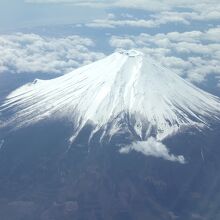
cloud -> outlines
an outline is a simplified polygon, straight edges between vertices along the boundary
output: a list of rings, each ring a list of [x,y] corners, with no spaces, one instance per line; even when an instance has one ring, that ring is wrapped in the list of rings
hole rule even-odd
[[[104,54],[90,51],[93,46],[94,48],[94,43],[91,39],[87,38],[83,38],[79,36],[69,36],[61,38],[44,37],[34,34],[28,34],[16,33],[18,34],[6,35],[0,35],[0,72],[27,73],[37,73],[35,72],[48,73],[63,74],[72,70],[82,65],[84,65],[99,59],[104,56]]]
[[[162,12],[161,14],[165,20],[168,19],[176,17],[176,19],[183,19],[208,20],[215,20],[220,18],[220,4],[218,0],[200,0],[197,4],[192,0],[153,0],[155,1],[149,0],[136,0],[134,5],[134,2],[129,0],[107,0],[109,1],[103,0],[25,0],[26,3],[36,3],[40,4],[51,3],[55,4],[60,3],[65,3],[72,4],[78,6],[102,7],[107,8],[118,8],[116,7],[125,8],[129,8],[145,10],[159,13]],[[178,11],[179,9],[180,13],[176,12],[171,11]],[[186,10],[186,12],[180,12]]]
[[[132,151],[136,151],[141,153],[147,156],[151,156],[175,162],[178,162],[184,165],[185,161],[184,157],[180,155],[178,156],[176,156],[172,154],[170,154],[169,149],[162,143],[157,141],[155,138],[151,137],[144,141],[140,141],[136,142],[131,145],[124,147],[120,149],[120,153],[126,154]]]
[[[125,27],[129,27],[148,28],[153,28],[158,27],[163,24],[172,23],[179,23],[190,24],[186,19],[176,16],[168,16],[166,17],[167,18],[163,17],[152,19],[138,19],[122,20],[114,18],[115,19],[97,19],[87,24],[85,24],[85,26],[95,28],[108,28]]]
[[[107,18],[103,19],[96,19],[89,23],[85,24],[85,26],[93,28],[108,28],[127,27],[150,28],[157,28],[161,26],[162,25],[173,24],[177,24],[190,25],[192,21],[196,21],[203,22],[201,21],[219,20],[220,18],[220,11],[214,11],[212,10],[204,13],[202,10],[202,12],[194,11],[189,12],[187,11],[178,11],[178,9],[174,10],[176,11],[155,11],[157,12],[152,11],[148,12],[150,17],[146,18],[140,18],[129,16],[129,17],[121,15],[122,16],[118,17],[113,14],[110,14],[114,16],[107,16]],[[219,34],[218,30],[216,30],[215,34],[214,32],[215,38],[217,34]]]
[[[104,0],[25,0],[26,3],[44,4],[49,4],[47,3],[56,4],[61,4],[63,3],[68,4],[66,3],[70,4],[70,3],[77,6],[82,6],[99,7],[108,7],[116,1],[112,0],[108,0],[107,2]]]
[[[129,8],[139,8],[149,10],[155,10],[157,11],[162,10],[166,10],[178,7],[182,8],[191,7],[196,8],[197,10],[202,8],[205,6],[214,5],[212,4],[218,5],[219,1],[217,0],[202,0],[197,4],[191,4],[194,3],[193,0],[162,0],[164,1],[158,0],[153,0],[155,1],[149,0],[136,0],[135,3],[129,0],[107,0],[109,1],[103,0],[25,0],[25,2],[32,3],[71,3],[79,5],[82,4],[87,5],[94,4],[94,8],[97,4],[101,4],[106,7],[113,7],[113,6]]]
[[[164,1],[158,0],[153,0],[155,1],[149,0],[136,0],[135,3],[135,5],[132,1],[128,0],[118,0],[116,1],[115,2],[115,6],[121,7],[132,8],[137,8],[141,9],[159,11],[164,10],[164,11],[176,8],[192,8],[198,11],[201,11],[202,9],[212,7],[213,9],[213,6],[219,6],[219,1],[217,0],[200,0],[199,3],[195,4],[196,3],[192,0],[162,0]]]
[[[210,75],[220,76],[220,43],[219,39],[220,27],[216,27],[203,31],[174,32],[162,33],[152,35],[144,33],[137,35],[112,36],[109,42],[110,46],[114,48],[118,48],[127,49],[136,48],[142,51],[157,60],[163,65],[171,69],[177,73],[186,76],[190,81],[199,83],[205,80]]]
[[[135,42],[131,39],[126,39],[122,38],[112,37],[109,42],[112,47],[119,48],[124,48],[131,49],[131,48],[135,47]]]
[[[212,28],[208,30],[205,34],[204,38],[207,40],[211,41],[218,42],[220,43],[220,37],[219,39],[220,33],[220,27],[214,27],[216,28]]]
[[[96,20],[95,20],[90,23],[86,24],[87,27],[102,28],[109,28],[124,27],[128,26],[133,27],[135,27],[148,28],[156,27],[160,24],[158,24],[153,20],[146,20],[142,19],[134,20],[122,20],[104,19],[98,19]]]

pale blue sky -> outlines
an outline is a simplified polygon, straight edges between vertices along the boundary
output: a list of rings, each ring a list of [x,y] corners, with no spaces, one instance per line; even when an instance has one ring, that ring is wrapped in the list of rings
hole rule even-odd
[[[106,13],[104,9],[78,6],[72,4],[64,3],[51,4],[51,3],[40,4],[30,3],[25,3],[24,0],[0,0],[0,28],[1,32],[7,31],[9,29],[18,29],[22,27],[29,27],[45,25],[66,24],[81,22],[87,22],[92,19],[104,17]]]

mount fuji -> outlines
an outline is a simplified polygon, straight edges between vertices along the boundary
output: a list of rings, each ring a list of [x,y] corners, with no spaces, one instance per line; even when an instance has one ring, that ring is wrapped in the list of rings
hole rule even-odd
[[[205,126],[209,126],[210,122],[219,119],[220,113],[220,99],[201,90],[183,79],[178,75],[157,63],[149,57],[138,51],[134,50],[116,52],[109,56],[96,62],[78,69],[61,77],[50,80],[36,80],[32,83],[27,84],[13,92],[9,95],[0,110],[3,115],[5,111],[10,117],[3,122],[3,126],[12,124],[15,127],[21,127],[29,125],[48,118],[68,118],[73,124],[74,131],[70,139],[72,142],[86,125],[91,124],[93,128],[90,135],[90,140],[97,132],[102,131],[101,139],[105,137],[109,139],[114,135],[119,133],[128,132],[132,134],[139,140],[143,141],[152,135],[161,140],[168,136],[185,129],[193,127],[199,129]]]
[[[220,162],[219,158],[220,152],[219,144],[220,130],[220,98],[201,90],[175,73],[164,67],[150,57],[136,50],[116,52],[96,62],[82,67],[60,77],[48,80],[37,79],[11,92],[4,100],[0,106],[0,212],[1,220],[121,220],[213,220],[220,219]]]

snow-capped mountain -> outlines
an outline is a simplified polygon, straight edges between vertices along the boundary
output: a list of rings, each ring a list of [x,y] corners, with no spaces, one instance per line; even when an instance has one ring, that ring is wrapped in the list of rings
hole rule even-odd
[[[168,69],[162,66],[141,52],[133,50],[116,52],[109,56],[96,62],[83,67],[63,76],[50,80],[36,80],[32,83],[23,86],[10,94],[0,109],[3,115],[8,115],[7,120],[3,121],[2,126],[6,126],[12,124],[16,127],[21,127],[29,125],[48,118],[67,118],[73,123],[74,131],[71,140],[75,138],[83,127],[87,124],[93,124],[93,129],[90,138],[98,131],[102,130],[102,137],[109,136],[126,131],[136,135],[140,140],[144,140],[153,135],[160,140],[185,128],[191,127],[200,128],[204,126],[209,126],[209,122],[219,118],[220,114],[220,99],[196,87]]]
[[[220,99],[201,90],[140,52],[132,50],[117,52],[99,61],[52,80],[35,80],[9,94],[0,108],[0,215],[2,220],[58,220],[62,219],[91,220],[149,220],[191,220],[200,219],[215,220],[220,219],[220,162],[219,158],[220,152],[219,144],[220,130]]]

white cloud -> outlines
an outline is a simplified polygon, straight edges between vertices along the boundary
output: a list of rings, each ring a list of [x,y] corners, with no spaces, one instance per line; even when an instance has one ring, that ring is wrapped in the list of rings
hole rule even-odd
[[[190,12],[179,11],[177,8],[176,10],[172,9],[169,11],[156,12],[156,13],[151,16],[157,20],[165,21],[164,22],[164,23],[168,23],[170,20],[177,21],[187,24],[190,24],[191,21],[206,21],[219,20],[220,18],[220,11],[218,11],[215,9],[213,9],[213,5],[207,5],[207,7],[200,11],[189,7],[192,11]],[[215,6],[218,8],[220,8],[220,4]]]
[[[183,33],[177,32],[172,32],[165,34],[159,34],[156,36],[160,36],[162,38],[167,38],[171,41],[178,42],[192,42],[190,43],[196,42],[200,42],[201,38],[203,34],[201,31],[192,31],[188,32],[181,32]]]
[[[216,28],[212,28],[208,30],[205,34],[204,38],[207,40],[213,41],[216,42],[220,42],[220,36],[219,38],[220,34],[220,27],[214,27]]]
[[[119,48],[124,48],[129,49],[135,47],[135,44],[133,40],[124,38],[118,38],[113,36],[110,40],[110,42],[109,42],[112,47]]]
[[[114,4],[115,0],[107,0],[109,1],[101,0],[25,0],[26,3],[30,3],[43,4],[51,3],[56,4],[66,3],[70,4],[70,3],[75,5],[78,6],[82,6],[99,7],[108,7],[112,4]]]
[[[142,19],[134,20],[122,20],[104,19],[99,19],[95,20],[90,23],[89,23],[85,25],[89,27],[102,28],[108,28],[125,27],[127,26],[134,27],[149,28],[156,27],[160,24],[158,24],[153,20],[146,20]]]
[[[155,28],[160,26],[164,24],[173,23],[180,23],[188,25],[191,23],[186,19],[191,16],[185,16],[191,13],[166,12],[162,12],[158,14],[152,14],[149,19],[138,19],[130,16],[128,20],[127,18],[129,17],[124,17],[124,19],[118,19],[116,15],[110,14],[113,16],[107,16],[107,18],[105,19],[97,19],[92,21],[92,22],[85,24],[85,26],[95,28],[107,28],[128,27],[149,28]]]
[[[90,48],[94,46],[94,42],[88,38],[83,38],[79,36],[71,36],[60,38],[56,38],[44,37],[34,34],[26,34],[18,33],[11,35],[0,35],[0,72],[4,72],[8,71],[16,73],[31,73],[35,72],[63,74],[72,70],[80,66],[94,61],[104,56],[104,54],[100,53],[92,52]]]
[[[160,17],[153,19],[140,19],[120,20],[115,18],[113,19],[98,19],[86,24],[86,26],[96,28],[107,28],[126,27],[130,27],[149,28],[153,28],[158,27],[163,24],[172,23],[177,23],[190,24],[186,19],[176,16],[167,15],[166,17]]]
[[[162,143],[157,141],[155,138],[151,137],[144,141],[139,141],[132,144],[128,146],[124,147],[120,149],[120,153],[122,153],[126,154],[132,151],[136,151],[142,153],[147,156],[151,156],[159,158],[163,158],[163,159],[184,164],[185,162],[185,161],[184,157],[180,155],[178,156],[176,156],[172,154],[170,154],[169,149]]]
[[[220,2],[217,0],[200,0],[197,4],[192,0],[153,0],[155,1],[149,0],[136,0],[135,3],[130,0],[107,0],[109,1],[103,0],[27,0],[24,2],[31,3],[70,3],[75,5],[95,7],[104,7],[111,8],[116,7],[129,8],[140,9],[150,11],[162,12],[165,11],[171,11],[177,9],[177,8],[182,9],[190,9],[198,13],[196,14],[192,14],[188,13],[188,16],[192,19],[202,20],[205,19],[220,19],[220,14],[219,10],[220,6]]]
[[[207,7],[211,5],[218,5],[219,1],[217,0],[200,0],[199,3],[195,4],[196,3],[192,0],[162,0],[164,1],[158,0],[153,0],[155,1],[149,0],[136,0],[135,3],[129,0],[107,0],[109,1],[103,0],[25,0],[25,2],[32,3],[72,3],[78,5],[90,5],[94,7],[98,5],[102,5],[104,7],[116,7],[135,8],[149,10],[154,10],[158,11],[162,10],[166,10],[178,7],[183,8],[189,8],[187,7],[194,8],[200,10],[206,6]]]
[[[89,23],[85,24],[85,26],[93,28],[107,28],[128,27],[151,28],[156,28],[166,24],[179,24],[190,25],[192,21],[200,21],[219,20],[220,18],[220,11],[218,12],[214,11],[214,13],[212,10],[206,13],[193,11],[189,12],[182,12],[177,10],[175,11],[167,11],[151,12],[148,19],[144,18],[140,19],[133,17],[128,17],[121,15],[122,19],[113,14],[108,15],[107,18],[103,19],[96,19]],[[215,39],[218,34],[219,34],[219,30],[213,30],[213,34]],[[194,34],[199,34],[195,32]],[[219,8],[220,10],[220,5]]]
[[[205,31],[177,32],[172,32],[165,34],[159,34],[151,35],[144,33],[140,34],[136,36],[131,35],[121,36],[112,36],[108,43],[113,47],[125,49],[136,48],[142,51],[157,60],[163,65],[171,69],[181,75],[185,75],[190,81],[199,83],[205,80],[207,76],[211,74],[220,75],[220,44],[218,34],[220,30],[219,26],[214,28],[211,28]],[[127,42],[131,42],[130,44]]]
[[[219,1],[217,0],[200,0],[196,5],[195,2],[192,0],[162,0],[164,1],[158,0],[153,0],[155,1],[149,0],[136,0],[135,3],[129,0],[119,0],[115,1],[115,3],[116,6],[131,8],[139,8],[149,10],[153,10],[158,11],[163,10],[167,10],[179,7],[180,8],[193,8],[197,10],[200,10],[211,6],[216,5],[216,6],[219,5]]]

